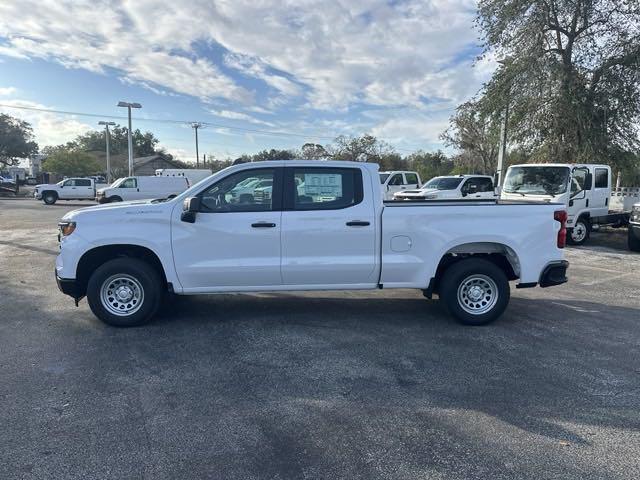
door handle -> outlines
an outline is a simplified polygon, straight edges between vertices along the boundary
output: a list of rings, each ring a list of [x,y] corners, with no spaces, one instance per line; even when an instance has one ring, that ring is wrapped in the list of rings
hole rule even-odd
[[[258,223],[253,223],[250,225],[254,228],[272,228],[276,227],[276,224],[275,223],[263,222],[256,222]]]
[[[345,224],[348,226],[369,226],[370,224],[370,222],[366,221],[350,221]]]

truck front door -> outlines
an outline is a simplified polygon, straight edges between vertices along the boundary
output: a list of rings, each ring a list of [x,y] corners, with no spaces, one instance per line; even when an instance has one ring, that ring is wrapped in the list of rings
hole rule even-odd
[[[186,291],[219,291],[227,287],[231,290],[240,290],[244,287],[265,288],[282,284],[280,271],[281,253],[280,241],[281,227],[282,168],[262,168],[239,171],[226,177],[199,193],[200,207],[193,223],[182,221],[180,205],[173,212],[172,243],[175,266],[179,280]],[[237,188],[239,184],[251,177],[272,182],[273,188],[270,192],[261,191],[258,196],[254,190]]]
[[[373,286],[377,283],[376,256],[376,219],[372,202],[371,181],[363,182],[363,172],[357,168],[293,167],[285,169],[285,184],[284,207],[282,215],[282,276],[284,285]]]

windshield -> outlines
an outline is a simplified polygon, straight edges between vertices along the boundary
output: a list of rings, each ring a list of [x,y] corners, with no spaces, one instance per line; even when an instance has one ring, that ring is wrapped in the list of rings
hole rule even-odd
[[[126,179],[124,178],[120,178],[116,180],[111,184],[111,187],[117,187]]]
[[[388,178],[390,174],[388,173],[380,173],[379,176],[380,176],[380,180],[381,184],[384,184],[387,179]]]
[[[422,188],[425,189],[449,190],[453,190],[457,188],[463,179],[460,177],[435,177],[425,184]]]
[[[567,191],[569,175],[569,167],[536,166],[528,167],[509,167],[504,184],[503,191],[507,193],[518,193],[522,195],[530,194],[549,195],[556,195],[564,193]]]

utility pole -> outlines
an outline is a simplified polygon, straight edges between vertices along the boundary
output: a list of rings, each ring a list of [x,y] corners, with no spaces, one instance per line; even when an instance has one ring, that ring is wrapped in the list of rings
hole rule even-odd
[[[105,126],[106,140],[106,176],[107,184],[111,185],[111,174],[110,153],[110,135],[109,126],[113,126],[117,124],[114,122],[101,121],[97,124]]]
[[[190,125],[194,128],[195,132],[195,136],[196,156],[196,168],[200,167],[199,166],[199,154],[198,133],[198,129],[200,128],[204,128],[203,124],[199,122],[194,122]]]
[[[116,105],[119,107],[126,107],[128,110],[128,174],[129,176],[133,176],[133,155],[132,132],[131,108],[142,108],[141,104],[133,102],[134,103],[121,101]]]
[[[498,192],[499,194],[502,187],[503,168],[504,160],[506,154],[507,132],[507,127],[509,111],[508,98],[507,100],[507,104],[505,107],[501,124],[500,133],[500,139],[498,156],[497,173],[497,184]]]

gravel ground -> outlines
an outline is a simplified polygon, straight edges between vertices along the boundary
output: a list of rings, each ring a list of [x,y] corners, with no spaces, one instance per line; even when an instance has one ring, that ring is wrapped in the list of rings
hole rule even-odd
[[[0,423],[0,478],[148,478],[295,479],[299,478],[390,479],[532,478],[583,479],[640,478],[640,255],[624,251],[624,230],[594,234],[589,246],[567,249],[571,283],[557,288],[512,290],[512,303],[501,320],[482,328],[461,327],[444,314],[438,302],[425,300],[419,292],[408,290],[373,292],[330,292],[176,297],[167,302],[156,322],[138,329],[113,329],[95,320],[84,300],[78,306],[57,291],[53,276],[57,221],[66,211],[88,203],[46,205],[30,200],[0,199]]]

